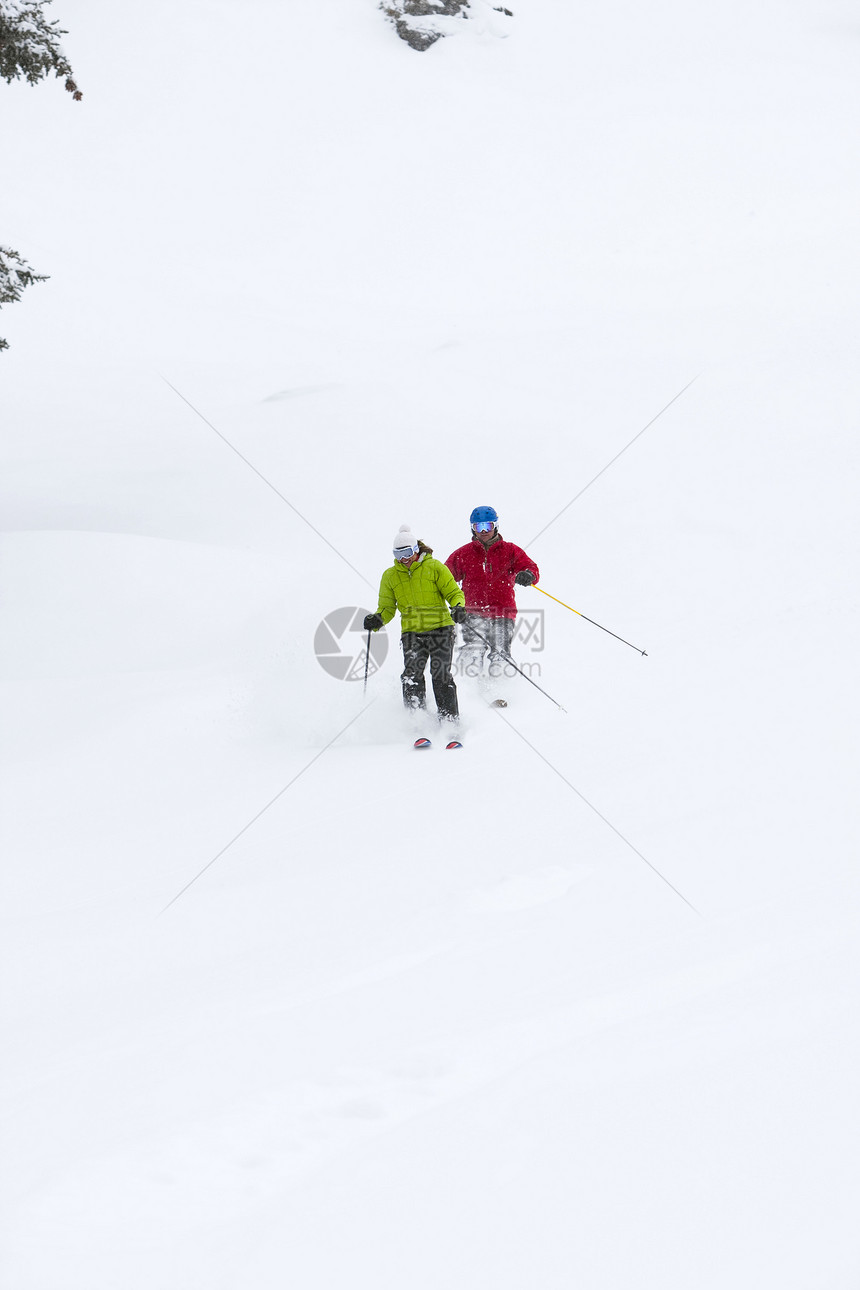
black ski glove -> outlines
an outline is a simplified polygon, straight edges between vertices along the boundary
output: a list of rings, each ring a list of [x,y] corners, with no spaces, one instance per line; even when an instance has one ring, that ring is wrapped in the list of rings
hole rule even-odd
[[[456,625],[462,623],[466,620],[467,612],[464,606],[456,606],[451,609],[451,616]]]
[[[364,619],[363,626],[366,631],[378,630],[383,627],[384,623],[381,615],[377,613],[370,613]]]
[[[534,584],[536,580],[534,573],[529,570],[520,570],[515,577],[515,583],[519,585],[528,586]]]

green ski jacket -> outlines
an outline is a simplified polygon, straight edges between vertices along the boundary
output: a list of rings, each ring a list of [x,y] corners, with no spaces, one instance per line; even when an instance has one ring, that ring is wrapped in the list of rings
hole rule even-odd
[[[407,568],[396,562],[384,571],[380,583],[378,612],[387,624],[400,611],[402,632],[423,632],[454,625],[447,608],[465,604],[464,594],[445,565],[423,551],[418,561]]]

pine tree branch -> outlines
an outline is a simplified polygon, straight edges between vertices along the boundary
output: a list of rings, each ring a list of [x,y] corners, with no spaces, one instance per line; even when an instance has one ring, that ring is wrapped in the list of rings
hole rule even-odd
[[[0,0],[0,77],[8,83],[22,78],[33,86],[52,74],[65,80],[65,89],[72,94],[73,100],[80,101],[82,96],[73,77],[71,67],[59,43],[59,38],[68,33],[54,21],[48,21],[42,11],[44,6],[53,0]]]
[[[37,274],[17,252],[4,246],[0,246],[0,306],[19,301],[25,288],[35,283],[48,280],[47,275]],[[0,336],[0,351],[8,349],[8,343]]]

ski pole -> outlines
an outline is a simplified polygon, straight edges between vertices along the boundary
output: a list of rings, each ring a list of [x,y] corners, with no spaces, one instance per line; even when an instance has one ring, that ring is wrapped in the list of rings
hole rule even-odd
[[[367,634],[367,642],[365,666],[364,677],[364,683],[363,694],[366,694],[368,675],[370,651],[371,639],[371,631],[369,630]]]
[[[469,623],[469,630],[480,640],[487,646],[491,653],[496,652],[522,676],[528,681],[564,713],[567,714],[567,710],[528,676],[525,672],[516,665],[510,655],[500,651],[496,651],[490,641],[479,632]]]
[[[531,584],[536,590],[547,596],[584,619],[604,631],[611,635],[616,639],[636,650],[643,656],[647,656],[647,652],[638,648],[585,615],[581,613],[577,610],[556,598],[539,586]]]

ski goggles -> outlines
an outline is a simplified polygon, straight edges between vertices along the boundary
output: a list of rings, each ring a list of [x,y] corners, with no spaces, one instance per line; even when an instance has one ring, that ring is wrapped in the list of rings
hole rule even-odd
[[[486,520],[482,521],[479,521],[472,524],[472,530],[477,533],[484,533],[491,532],[496,526],[494,521],[490,520]]]
[[[393,550],[394,559],[399,562],[404,562],[408,560],[417,553],[417,549],[411,546],[399,548]]]

